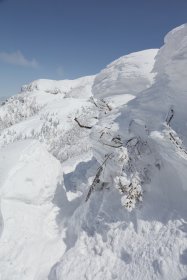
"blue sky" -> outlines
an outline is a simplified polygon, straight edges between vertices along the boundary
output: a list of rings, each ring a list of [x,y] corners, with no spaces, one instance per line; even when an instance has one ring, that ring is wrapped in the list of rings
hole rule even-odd
[[[56,79],[73,78],[97,73],[110,62],[119,57],[134,51],[151,48],[159,48],[163,43],[163,37],[168,31],[177,26],[187,22],[187,0],[0,0],[0,97],[11,95],[17,93],[22,85],[38,78],[47,78]]]

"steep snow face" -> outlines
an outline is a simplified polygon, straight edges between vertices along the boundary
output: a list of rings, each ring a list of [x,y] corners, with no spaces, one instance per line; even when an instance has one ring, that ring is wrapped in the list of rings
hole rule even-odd
[[[155,69],[158,73],[157,80],[157,85],[161,84],[164,78],[165,84],[164,82],[162,93],[160,89],[158,94],[155,93],[155,105],[158,99],[162,100],[163,102],[161,107],[163,111],[169,110],[169,108],[173,108],[174,116],[170,125],[179,135],[182,139],[185,145],[187,145],[187,119],[186,115],[187,93],[187,71],[186,73],[187,65],[187,24],[175,29],[168,34],[165,38],[165,44],[159,52],[156,64],[155,65]],[[161,99],[161,95],[164,97]]]
[[[113,95],[124,94],[137,95],[138,93],[146,88],[150,87],[154,80],[154,73],[152,73],[153,66],[155,61],[155,57],[158,51],[157,49],[151,49],[149,50],[141,51],[124,56],[116,60],[110,64],[96,76],[93,86],[93,93],[96,98],[101,98]]]
[[[185,24],[168,33],[165,38],[165,44],[160,50],[155,64],[154,71],[158,72],[158,79],[161,79],[162,75],[163,77],[168,80],[169,87],[173,89],[177,92],[178,91],[182,92],[186,91],[187,85],[187,77],[186,73],[187,63],[187,24]],[[180,84],[179,82],[180,79]]]
[[[159,51],[156,57],[156,62],[153,70],[156,74],[156,80],[153,86],[151,87],[129,104],[128,110],[124,111],[124,116],[130,113],[131,119],[137,119],[148,127],[149,130],[162,130],[163,123],[168,121],[171,127],[178,133],[185,145],[187,145],[187,123],[186,112],[187,96],[186,92],[187,84],[187,78],[186,74],[187,64],[187,59],[186,55],[187,51],[187,25],[185,24],[179,28],[175,29],[168,34],[165,39],[165,44]],[[171,116],[171,120],[169,120]]]

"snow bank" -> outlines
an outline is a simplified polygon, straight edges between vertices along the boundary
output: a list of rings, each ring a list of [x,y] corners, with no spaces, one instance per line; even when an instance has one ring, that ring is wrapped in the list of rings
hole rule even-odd
[[[52,200],[57,184],[60,179],[59,176],[62,175],[61,166],[59,162],[47,152],[41,144],[36,141],[28,140],[29,141],[18,142],[9,146],[5,148],[0,151],[0,157],[3,158],[3,166],[1,166],[1,187],[0,194],[1,192],[1,197],[8,199],[16,199],[24,201],[24,202],[39,205]],[[7,169],[8,164],[11,166]],[[3,183],[2,181],[4,177],[5,178]]]
[[[1,174],[0,183],[1,187],[0,192],[0,207],[2,230],[1,228],[0,248],[0,279],[10,279],[14,280],[27,279],[33,280],[34,279],[46,279],[50,268],[59,258],[64,248],[57,229],[56,218],[59,210],[52,202],[57,186],[62,181],[62,172],[60,163],[47,152],[41,144],[36,141],[24,141],[9,145],[5,148],[0,150],[0,156],[3,160],[0,164],[0,170]]]

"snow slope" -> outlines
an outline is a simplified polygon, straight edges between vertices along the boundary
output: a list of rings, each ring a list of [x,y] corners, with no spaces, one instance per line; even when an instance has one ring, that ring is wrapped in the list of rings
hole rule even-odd
[[[185,147],[186,138],[185,133],[186,114],[184,109],[186,102],[186,88],[185,81],[180,81],[183,76],[187,67],[186,61],[181,53],[186,48],[187,24],[179,29],[173,31],[167,35],[165,44],[158,52],[154,69],[155,81],[143,87],[141,82],[137,96],[125,106],[106,106],[104,111],[100,110],[99,120],[92,130],[91,134],[95,157],[103,168],[99,176],[100,181],[94,185],[94,189],[99,191],[92,192],[88,202],[76,210],[70,226],[71,231],[79,233],[75,244],[63,256],[61,263],[57,265],[55,279],[76,279],[77,273],[80,279],[125,279],[145,279],[186,279],[187,273],[187,257],[186,220],[187,206],[186,202],[187,194],[186,181],[187,153]],[[125,90],[118,80],[118,75],[107,67],[96,77],[93,87],[93,91],[98,99],[104,97],[106,101],[115,94],[126,94]],[[176,88],[172,82],[175,77],[181,88]],[[138,78],[134,84],[138,88]],[[79,217],[79,226],[77,230],[77,221]],[[107,73],[103,79],[102,73]],[[173,70],[178,69],[178,74]],[[168,59],[164,62],[163,57]],[[125,212],[123,207],[128,208]]]
[[[185,280],[187,276],[187,173],[187,129],[186,99],[187,85],[186,73],[187,65],[187,24],[171,31],[165,38],[164,46],[159,50],[147,50],[127,55],[113,62],[95,76],[85,77],[72,81],[57,81],[39,80],[23,87],[20,94],[8,100],[0,109],[0,159],[0,209],[0,279],[7,280],[75,280],[99,280],[103,279],[134,280]]]

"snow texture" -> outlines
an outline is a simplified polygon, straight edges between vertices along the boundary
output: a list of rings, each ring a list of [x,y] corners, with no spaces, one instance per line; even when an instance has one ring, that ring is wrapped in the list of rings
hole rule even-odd
[[[187,164],[187,115],[186,111],[187,97],[187,23],[171,31],[165,38],[163,47],[159,50],[153,49],[130,54],[120,58],[110,64],[97,75],[80,78],[76,80],[53,81],[47,80],[38,80],[23,87],[21,93],[2,103],[0,107],[0,273],[1,280],[86,280],[116,279],[121,280],[183,280],[187,279]]]

